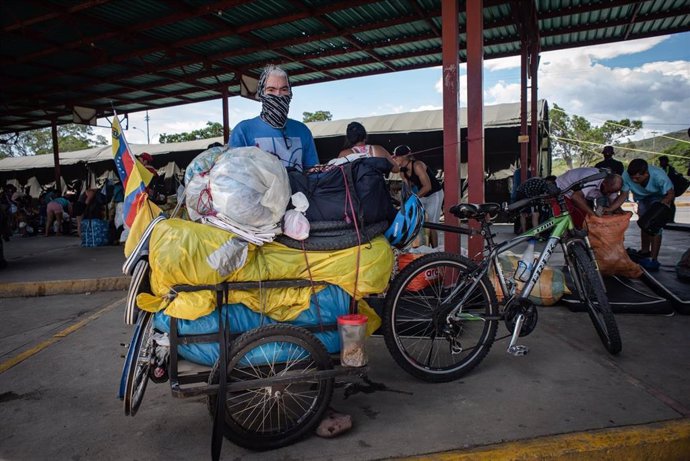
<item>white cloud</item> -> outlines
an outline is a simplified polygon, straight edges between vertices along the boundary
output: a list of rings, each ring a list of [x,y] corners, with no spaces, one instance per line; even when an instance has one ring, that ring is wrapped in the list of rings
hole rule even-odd
[[[520,83],[506,83],[501,81],[489,88],[484,90],[484,102],[489,105],[515,102],[519,102],[520,98]]]
[[[650,50],[669,37],[655,37],[653,38],[542,53],[538,77],[539,97],[564,108],[568,113],[580,115],[599,125],[608,120],[632,119],[641,120],[649,126],[639,136],[648,136],[648,130],[669,131],[684,129],[680,124],[690,122],[690,61],[684,60],[649,62],[636,67],[610,67],[605,60]],[[498,59],[485,62],[485,81],[500,80],[484,88],[484,104],[496,104],[520,101],[519,56]],[[466,75],[460,75],[461,105],[466,105]],[[438,93],[442,92],[442,79],[437,79],[435,89]]]
[[[687,123],[690,119],[690,61],[652,62],[636,68],[613,68],[598,64],[591,64],[585,69],[579,61],[561,61],[557,64],[551,64],[539,77],[539,89],[540,97],[559,104],[569,113],[576,113],[587,118],[597,126],[609,119],[617,120],[625,118],[641,120],[654,126],[656,130],[667,131],[683,129],[673,123]]]

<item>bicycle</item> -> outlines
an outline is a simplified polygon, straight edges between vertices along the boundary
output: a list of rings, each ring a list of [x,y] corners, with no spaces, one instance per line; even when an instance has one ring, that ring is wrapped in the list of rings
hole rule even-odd
[[[474,219],[480,223],[480,229],[429,223],[424,225],[442,231],[483,236],[485,241],[484,258],[478,263],[455,253],[443,252],[427,254],[409,264],[394,279],[386,295],[383,323],[383,335],[388,349],[397,363],[412,376],[431,382],[448,382],[465,375],[484,359],[495,341],[499,320],[504,322],[511,336],[507,352],[518,357],[529,352],[526,346],[517,344],[517,338],[530,334],[536,326],[538,318],[536,306],[527,299],[537,283],[555,248],[560,243],[575,288],[588,313],[601,340],[608,352],[614,355],[622,350],[622,342],[586,232],[575,229],[572,219],[565,206],[565,193],[580,189],[585,183],[604,178],[606,173],[598,173],[581,180],[564,190],[521,200],[510,205],[500,205],[496,203],[454,205],[449,211],[461,220]],[[539,226],[497,245],[491,230],[492,220],[502,211],[515,212],[526,206],[538,203],[552,203],[553,216]],[[547,242],[527,281],[521,289],[511,277],[506,277],[498,258],[500,254],[550,230]],[[504,301],[499,303],[488,273],[493,269]]]

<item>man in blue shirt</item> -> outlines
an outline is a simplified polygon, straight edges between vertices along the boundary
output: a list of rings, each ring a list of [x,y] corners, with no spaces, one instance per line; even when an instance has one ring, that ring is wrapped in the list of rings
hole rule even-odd
[[[319,163],[313,136],[305,124],[287,117],[292,96],[292,92],[286,72],[278,66],[268,65],[261,75],[258,83],[257,94],[262,104],[261,114],[257,117],[242,121],[233,128],[230,143],[231,147],[255,146],[280,158],[286,168],[307,169]]]
[[[621,205],[628,198],[628,192],[633,192],[633,199],[638,203],[638,217],[644,216],[654,202],[661,202],[670,208],[675,197],[673,185],[671,181],[661,168],[650,165],[644,160],[639,158],[631,161],[626,171],[622,174],[623,182],[622,193],[610,208],[614,209]],[[656,235],[651,235],[641,228],[641,249],[638,255],[645,257],[639,263],[647,269],[658,270],[659,264],[657,260],[660,249],[662,237],[661,232]]]

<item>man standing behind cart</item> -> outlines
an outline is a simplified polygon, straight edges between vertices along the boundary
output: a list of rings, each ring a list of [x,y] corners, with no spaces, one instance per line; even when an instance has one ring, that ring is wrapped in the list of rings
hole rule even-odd
[[[280,158],[286,168],[306,169],[315,165],[319,162],[312,133],[304,123],[288,118],[289,107],[292,97],[292,93],[287,73],[280,67],[273,65],[267,65],[261,75],[258,83],[257,94],[262,104],[262,110],[260,116],[239,122],[232,131],[230,142],[230,147],[238,147],[255,146]]]

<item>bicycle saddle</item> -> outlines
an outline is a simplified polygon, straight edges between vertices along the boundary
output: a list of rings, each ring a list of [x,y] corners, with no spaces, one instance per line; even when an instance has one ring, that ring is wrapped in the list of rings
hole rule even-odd
[[[491,218],[495,217],[501,210],[501,205],[497,203],[470,204],[459,204],[451,207],[449,211],[459,219],[470,219],[468,218],[480,219],[488,215]]]

